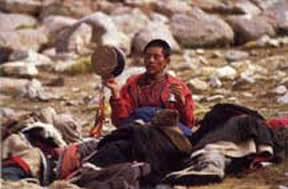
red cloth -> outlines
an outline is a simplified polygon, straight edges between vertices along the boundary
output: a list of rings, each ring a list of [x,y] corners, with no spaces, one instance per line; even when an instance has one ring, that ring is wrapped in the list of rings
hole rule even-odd
[[[288,128],[288,116],[283,116],[279,117],[276,117],[268,119],[266,122],[269,126],[271,128]]]
[[[58,174],[58,179],[65,179],[72,173],[79,168],[80,168],[81,164],[81,156],[79,152],[78,151],[79,144],[75,143],[70,145],[63,150],[62,151],[61,159],[59,163],[60,165],[59,171]]]
[[[101,137],[102,135],[102,131],[105,120],[105,99],[104,90],[104,86],[102,85],[100,92],[100,97],[99,107],[96,114],[94,126],[90,131],[90,136],[93,137]]]
[[[119,122],[128,118],[135,109],[139,107],[150,106],[160,107],[164,108],[175,109],[180,113],[180,120],[191,129],[195,123],[194,112],[194,103],[191,92],[184,82],[176,78],[166,74],[165,78],[151,85],[143,87],[139,87],[139,79],[143,79],[144,74],[138,74],[130,77],[122,88],[121,91],[121,96],[119,99],[115,99],[111,98],[110,102],[112,109],[112,123],[117,127],[119,127]],[[185,98],[185,105],[178,104],[174,102],[169,102],[168,100],[170,93],[170,84],[179,84],[182,88],[182,94]]]
[[[8,159],[2,162],[2,166],[14,165],[15,164],[22,168],[26,174],[31,175],[31,171],[29,165],[21,158],[23,157],[17,156],[13,156]]]

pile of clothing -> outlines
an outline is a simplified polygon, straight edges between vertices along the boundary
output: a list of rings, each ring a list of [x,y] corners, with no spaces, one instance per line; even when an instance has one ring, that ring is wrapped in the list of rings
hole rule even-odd
[[[204,117],[200,122],[200,128],[191,136],[185,136],[178,126],[179,116],[175,110],[165,110],[157,112],[152,122],[147,124],[133,123],[128,127],[118,129],[100,139],[84,139],[76,133],[80,130],[77,125],[65,124],[55,126],[55,117],[47,124],[47,119],[37,115],[33,122],[10,122],[8,128],[18,128],[8,134],[3,140],[2,167],[2,179],[17,180],[31,178],[38,180],[41,185],[46,186],[57,180],[62,180],[86,188],[120,189],[139,188],[146,185],[155,186],[162,183],[170,185],[195,185],[221,182],[227,174],[238,172],[249,169],[256,169],[269,164],[281,162],[287,153],[288,124],[283,117],[266,120],[257,112],[245,107],[233,104],[216,104]]]

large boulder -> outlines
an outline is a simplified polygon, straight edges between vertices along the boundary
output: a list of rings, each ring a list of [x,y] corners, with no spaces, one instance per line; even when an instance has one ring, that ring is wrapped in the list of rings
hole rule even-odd
[[[198,7],[206,12],[218,12],[219,8],[223,6],[223,3],[219,1],[211,0],[192,0],[190,3],[190,5],[194,7]]]
[[[235,2],[235,7],[239,9],[243,14],[256,15],[260,14],[261,13],[261,9],[258,7],[253,3],[249,0],[239,0]]]
[[[32,80],[24,79],[16,79],[12,78],[0,77],[0,94],[3,94],[11,96],[29,96],[29,94],[35,94],[41,91],[42,93],[43,89],[41,84],[38,80],[34,79]],[[30,97],[35,96],[37,95],[33,95]]]
[[[0,47],[0,65],[3,63],[7,62],[9,59],[11,53],[12,55],[13,50],[12,48],[6,47]]]
[[[0,31],[0,47],[5,47],[15,49],[21,49],[25,50],[30,49],[37,51],[41,48],[42,45],[46,44],[48,40],[47,36],[44,31],[40,29],[27,28],[8,32],[3,31]]]
[[[69,48],[68,48],[72,34],[83,24],[87,24],[91,26],[92,28],[92,33],[85,33],[85,35],[92,34],[91,40],[90,41],[97,44],[98,45],[109,45],[117,47],[121,49],[126,53],[128,54],[130,50],[130,39],[122,32],[120,32],[110,16],[101,12],[97,12],[93,14],[82,18],[74,24],[62,31],[57,37],[56,49],[57,53],[68,52],[69,52]]]
[[[19,62],[12,62],[1,65],[0,66],[0,70],[1,74],[8,75],[6,76],[12,77],[10,76],[21,77],[30,77],[28,78],[36,77],[39,73],[39,72],[34,64],[28,64],[25,62],[17,61]]]
[[[150,22],[147,26],[138,32],[133,39],[132,44],[132,53],[135,55],[140,55],[147,44],[149,42],[154,39],[162,39],[167,41],[170,45],[172,49],[172,51],[176,51],[175,52],[180,50],[180,46],[179,45],[173,36],[168,26],[161,22]]]
[[[271,19],[275,22],[275,28],[277,32],[283,34],[287,34],[288,32],[288,1],[279,1],[269,8],[263,11],[263,16],[266,16]]]
[[[63,45],[62,42],[63,41],[62,35],[69,30],[70,32],[70,27],[74,24],[78,22],[78,20],[76,19],[64,16],[47,16],[43,21],[42,27],[47,33],[49,41],[49,45],[46,46],[49,47],[53,47],[58,45]],[[85,50],[85,46],[87,46],[90,42],[92,34],[92,28],[88,25],[84,23],[80,25],[77,25],[77,28],[73,28],[76,30],[71,31],[67,37],[69,37],[69,39],[64,38],[68,41],[67,47],[69,50],[74,51],[81,54]],[[59,36],[62,39],[59,40]]]
[[[190,12],[192,8],[191,7],[187,2],[187,1],[169,0],[157,0],[159,1],[155,2],[155,11],[170,17],[171,16],[175,15],[173,14],[178,14]]]
[[[28,15],[22,14],[10,14],[0,13],[0,31],[11,31],[16,30],[20,28],[33,28],[38,25],[37,20],[33,17]]]
[[[232,14],[259,14],[261,11],[257,6],[250,1],[248,0],[227,1],[204,0],[192,0],[190,4],[195,7],[199,7],[200,8],[206,12],[210,13],[223,15]]]
[[[232,43],[234,38],[234,34],[232,30],[228,24],[218,17],[204,13],[203,11],[198,8],[193,8],[189,15],[183,14],[177,14],[172,17],[171,22],[171,27],[173,34],[178,41],[183,46],[187,48],[193,47],[214,46],[219,46],[228,45]]]
[[[49,36],[49,37],[50,42],[52,37],[53,40],[51,41],[55,40],[56,37],[59,32],[65,28],[65,27],[70,26],[77,22],[77,19],[72,18],[70,17],[62,16],[52,15],[54,16],[49,16],[44,18],[41,25],[47,32]]]
[[[272,36],[276,34],[272,23],[271,20],[266,17],[262,16],[256,16],[246,15],[244,16],[231,16],[227,18],[227,22],[230,24],[234,31],[235,35],[235,40],[236,44],[243,44],[249,41],[251,41],[256,40],[265,35]]]
[[[258,6],[261,10],[269,9],[269,8],[274,6],[276,4],[280,2],[284,1],[286,0],[251,0],[251,2]]]
[[[44,0],[44,2],[42,4],[43,8],[41,10],[40,17],[42,18],[46,17],[50,15],[56,15],[69,16],[75,18],[80,18],[84,16],[86,16],[93,13],[93,11],[92,0],[87,0],[81,1],[77,0],[72,1],[68,0],[69,1],[57,0]]]
[[[147,25],[149,21],[149,19],[148,17],[144,12],[137,8],[133,8],[135,9],[131,9],[129,12],[119,13],[117,14],[115,13],[111,15],[113,20],[117,27],[121,31],[130,37],[133,38],[133,37],[136,33]]]
[[[39,13],[42,7],[43,0],[0,0],[0,10],[2,10],[6,12],[14,13],[18,13],[31,14],[35,15]]]

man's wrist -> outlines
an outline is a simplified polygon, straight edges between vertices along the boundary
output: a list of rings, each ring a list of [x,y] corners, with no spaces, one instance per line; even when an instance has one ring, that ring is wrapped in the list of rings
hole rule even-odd
[[[120,94],[119,90],[115,89],[111,91],[112,93],[112,99],[119,99],[120,98]]]

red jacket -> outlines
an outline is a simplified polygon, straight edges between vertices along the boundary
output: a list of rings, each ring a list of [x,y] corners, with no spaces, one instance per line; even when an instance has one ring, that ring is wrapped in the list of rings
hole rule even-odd
[[[121,97],[119,99],[115,99],[111,98],[110,102],[112,109],[112,113],[111,117],[112,119],[112,123],[117,127],[119,127],[119,122],[126,119],[133,113],[136,108],[146,106],[152,106],[172,109],[176,109],[180,114],[180,120],[191,129],[194,125],[195,120],[193,112],[194,112],[194,104],[191,92],[184,82],[178,79],[167,74],[163,80],[156,82],[149,86],[141,87],[138,84],[139,79],[145,75],[143,74],[138,74],[130,77],[122,88],[120,94]],[[185,105],[178,104],[174,102],[169,102],[168,99],[170,94],[170,90],[169,88],[172,83],[179,84],[182,88],[182,94],[185,98]]]

